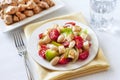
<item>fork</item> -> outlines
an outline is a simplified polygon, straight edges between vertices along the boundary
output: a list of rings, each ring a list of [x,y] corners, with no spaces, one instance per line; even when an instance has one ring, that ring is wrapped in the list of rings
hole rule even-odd
[[[9,33],[13,36],[14,44],[15,42],[15,47],[16,47],[19,54],[19,56],[21,56],[24,62],[25,67],[28,80],[33,80],[32,77],[30,70],[27,63],[26,58],[27,50],[25,45],[20,31],[13,31],[15,32],[11,32]]]

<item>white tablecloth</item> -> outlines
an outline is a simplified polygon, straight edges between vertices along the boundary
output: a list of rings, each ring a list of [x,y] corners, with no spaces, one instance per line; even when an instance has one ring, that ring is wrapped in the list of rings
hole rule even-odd
[[[120,61],[119,62],[120,56],[120,31],[119,31],[114,34],[103,32],[101,32],[95,31],[99,39],[99,41],[100,45],[104,52],[104,53],[110,64],[111,65],[109,70],[107,71],[102,72],[94,74],[93,74],[86,76],[74,79],[75,80],[108,80],[116,80],[120,79]],[[0,32],[0,65],[0,80],[27,80],[26,75],[24,67],[23,62],[19,56],[17,55],[17,51],[12,42],[11,37],[7,34],[9,33],[4,33]],[[63,1],[65,3],[65,7],[46,16],[40,19],[43,20],[54,17],[62,15],[76,12],[80,12],[81,11],[89,22],[90,18],[89,13],[89,0],[60,0]],[[115,23],[119,30],[120,28],[120,12],[118,8],[120,8],[120,7],[119,3],[116,9],[115,18]],[[0,26],[2,26],[1,24]]]

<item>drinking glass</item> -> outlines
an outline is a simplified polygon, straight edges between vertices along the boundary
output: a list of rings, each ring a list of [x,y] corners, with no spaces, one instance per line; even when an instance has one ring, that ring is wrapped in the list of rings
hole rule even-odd
[[[91,24],[93,28],[98,30],[101,31],[109,31],[111,29],[112,25],[113,21],[114,23],[114,18],[113,17],[116,4],[116,0],[90,0],[90,10]]]

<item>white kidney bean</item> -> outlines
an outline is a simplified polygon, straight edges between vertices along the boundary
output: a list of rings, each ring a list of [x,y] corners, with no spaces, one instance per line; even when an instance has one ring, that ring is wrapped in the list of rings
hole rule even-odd
[[[60,54],[62,54],[66,52],[65,47],[64,46],[60,46],[58,47],[59,53]]]
[[[65,36],[62,34],[58,37],[57,42],[63,42],[65,40]]]
[[[69,36],[70,36],[73,41],[74,38],[74,34],[70,34]]]
[[[69,47],[69,48],[73,48],[75,45],[75,41],[74,40],[70,42]]]
[[[40,39],[39,42],[40,45],[44,44],[43,40]]]
[[[58,24],[54,24],[52,30],[54,28],[58,30],[59,34],[60,32],[60,28]]]
[[[66,37],[67,41],[72,41],[74,38],[74,34],[70,34]]]
[[[78,26],[73,26],[72,28],[73,32],[77,32],[76,31],[78,32],[82,29]]]
[[[46,30],[49,32],[53,29],[51,27]]]
[[[90,41],[91,39],[90,35],[88,34],[86,38],[86,40]]]
[[[76,47],[77,51],[75,49],[75,57],[72,62],[76,62],[78,60],[79,56],[79,51]]]
[[[76,51],[74,49],[70,49],[69,54],[68,52],[68,57],[74,59],[75,57]]]
[[[83,43],[83,49],[88,50],[89,48],[89,42],[87,41]]]
[[[53,27],[54,28],[60,27],[59,26],[58,24],[54,24]]]
[[[78,32],[74,32],[72,33],[76,36],[80,34]]]
[[[50,62],[50,64],[54,66],[55,65],[57,64],[60,58],[60,57],[57,56],[53,58]]]
[[[64,27],[59,25],[59,29],[61,30],[65,28]]]
[[[57,27],[58,32],[60,33],[60,27]]]
[[[47,47],[53,50],[57,51],[58,49],[58,47],[52,44],[47,44]]]
[[[47,34],[43,39],[44,44],[45,43],[49,43],[51,40],[49,36]]]
[[[44,35],[49,35],[49,31],[45,31],[43,35],[46,36]]]
[[[87,34],[83,33],[82,32],[80,36],[85,40],[87,38]]]

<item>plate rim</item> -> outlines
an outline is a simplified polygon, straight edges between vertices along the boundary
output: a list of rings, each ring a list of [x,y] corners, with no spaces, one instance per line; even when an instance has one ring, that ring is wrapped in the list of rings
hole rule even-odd
[[[91,62],[95,57],[97,55],[99,49],[99,41],[98,41],[98,38],[95,32],[95,31],[93,31],[93,29],[90,28],[90,27],[80,22],[75,20],[72,20],[73,21],[78,23],[80,23],[80,26],[81,24],[83,25],[92,31],[92,33],[94,33],[97,43],[96,45],[97,45],[97,49],[96,52],[93,58],[92,59],[81,65],[80,67],[77,67],[77,68],[73,68],[76,69],[81,67],[89,63],[89,62]],[[59,69],[53,69],[53,68],[46,67],[42,65],[39,63],[39,61],[33,57],[32,53],[29,53],[30,55],[36,62],[42,66],[48,69],[50,69],[50,70],[59,70]],[[29,37],[28,43],[31,43],[29,42],[31,37],[32,37],[32,36],[38,29],[42,27],[39,27],[35,29],[34,31],[32,32],[31,36]],[[47,23],[45,23],[40,26],[43,26],[44,24],[47,24],[51,22],[54,22],[54,21],[59,21],[59,20],[54,20]],[[59,71],[62,71],[62,70],[73,70],[73,69],[63,69]],[[30,51],[28,50],[29,44],[28,44],[27,50],[28,50],[28,52]],[[68,21],[69,19],[62,19],[62,20],[67,20]],[[60,19],[61,22],[61,19]],[[71,19],[70,20],[71,20]]]

